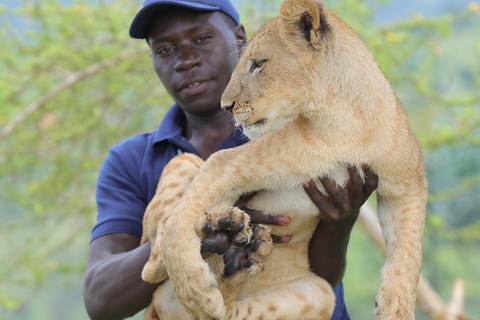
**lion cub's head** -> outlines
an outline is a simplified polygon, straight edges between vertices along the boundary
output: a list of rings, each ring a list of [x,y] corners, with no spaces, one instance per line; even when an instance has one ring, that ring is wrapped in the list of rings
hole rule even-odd
[[[299,116],[301,109],[297,106],[304,106],[308,103],[312,88],[311,70],[307,69],[309,65],[315,64],[322,49],[322,38],[327,38],[330,31],[327,23],[322,24],[322,3],[312,1],[286,0],[280,8],[280,16],[264,24],[245,48],[229,83],[222,97],[222,106],[225,110],[233,112],[236,121],[242,125],[246,134],[249,138],[254,139],[266,133],[283,127],[286,123]]]
[[[351,104],[352,100],[360,101],[358,97],[365,88],[361,87],[366,80],[364,69],[379,69],[373,57],[349,26],[325,8],[319,0],[286,0],[281,4],[279,16],[263,25],[243,51],[236,68],[222,97],[222,108],[233,113],[236,121],[244,127],[245,134],[253,140],[266,133],[280,129],[287,123],[299,117],[310,119],[321,116],[326,119],[333,110],[326,110],[329,105],[331,109],[339,108],[343,105]]]

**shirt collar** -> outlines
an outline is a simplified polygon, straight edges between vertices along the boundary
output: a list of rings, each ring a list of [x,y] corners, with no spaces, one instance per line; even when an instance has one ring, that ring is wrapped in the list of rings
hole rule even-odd
[[[176,103],[173,106],[168,109],[161,122],[158,128],[153,141],[153,144],[171,139],[177,138],[181,137],[182,127],[185,120],[185,114]]]
[[[180,141],[184,142],[185,139],[182,135],[182,129],[185,119],[185,115],[182,109],[175,103],[169,109],[166,113],[158,128],[153,141],[153,145],[163,141],[168,141],[172,142],[175,141],[180,142]],[[220,146],[219,150],[238,146],[243,144],[249,140],[244,134],[241,128],[236,130],[226,138],[224,142]],[[181,143],[182,146],[185,143]]]

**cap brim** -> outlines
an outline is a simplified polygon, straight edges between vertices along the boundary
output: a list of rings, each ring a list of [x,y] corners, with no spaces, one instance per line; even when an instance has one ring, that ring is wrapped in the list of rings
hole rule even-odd
[[[162,7],[169,5],[175,5],[203,11],[211,11],[220,10],[220,8],[216,6],[207,5],[203,4],[198,4],[190,2],[170,0],[161,1],[149,4],[143,7],[137,14],[133,20],[130,27],[129,33],[132,38],[142,39],[146,39],[148,35],[148,29],[150,21],[158,12]]]

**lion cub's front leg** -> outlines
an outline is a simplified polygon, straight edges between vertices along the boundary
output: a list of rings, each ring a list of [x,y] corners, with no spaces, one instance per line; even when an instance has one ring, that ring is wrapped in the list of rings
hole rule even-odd
[[[173,287],[181,304],[186,308],[189,313],[200,319],[223,319],[226,310],[225,299],[231,300],[235,298],[237,292],[240,284],[237,277],[232,277],[230,280],[231,286],[224,287],[224,292],[220,293],[217,288],[217,279],[220,283],[225,278],[229,278],[222,275],[223,265],[218,265],[213,267],[206,264],[196,265],[194,259],[188,259],[189,268],[212,275],[214,281],[210,283],[203,282],[201,278],[189,273],[181,273],[176,281],[172,281]],[[212,234],[221,230],[226,231],[230,234],[230,241],[234,244],[240,246],[245,246],[250,240],[252,236],[252,231],[249,225],[250,217],[243,210],[227,205],[218,205],[212,210],[201,215],[195,224],[195,231],[198,240],[177,241],[168,247],[173,261],[179,261],[192,253],[182,249],[183,245],[191,241],[199,241]],[[219,295],[206,295],[201,293],[205,287],[213,289],[218,291]],[[188,300],[183,299],[185,290],[189,290],[189,296],[196,298]],[[177,271],[180,270],[187,266],[177,265]],[[202,252],[196,252],[193,254],[199,254]],[[255,268],[249,268],[250,271]]]
[[[171,213],[181,201],[184,194],[197,174],[204,161],[195,155],[191,154],[182,154],[172,159],[165,168],[158,184],[155,196],[147,207],[143,223],[143,232],[141,243],[151,241],[151,251],[150,258],[144,267],[142,277],[146,282],[158,283],[166,279],[168,275],[163,262],[161,248],[164,226]],[[201,240],[220,230],[228,234],[230,242],[239,247],[244,246],[249,242],[252,234],[249,224],[249,216],[243,210],[227,205],[218,205],[208,213],[204,214],[196,223],[192,221],[196,228],[196,232]],[[191,283],[196,281],[186,274],[183,280]],[[234,297],[236,291],[226,290],[228,295]],[[185,251],[179,250],[174,253],[181,256]],[[222,249],[222,253],[226,252],[230,247]],[[251,274],[254,268],[249,268]],[[209,250],[202,248],[202,252]],[[206,257],[210,254],[206,252]]]
[[[204,161],[195,155],[186,153],[173,158],[164,169],[160,178],[155,195],[146,210],[143,222],[143,231],[141,244],[151,241],[151,251],[150,258],[143,269],[142,276],[143,280],[152,283],[158,283],[164,280],[168,276],[161,258],[161,246],[164,225],[171,213],[180,201],[184,193],[198,172]]]
[[[196,155],[186,153],[173,158],[167,165],[164,170],[158,184],[155,196],[149,204],[146,210],[143,222],[143,232],[141,244],[147,241],[151,241],[151,252],[150,257],[143,270],[142,275],[143,280],[153,283],[158,283],[164,280],[168,276],[161,257],[161,245],[163,237],[163,231],[164,225],[173,210],[181,200],[183,195],[190,184],[197,174],[204,161]],[[229,231],[232,243],[238,246],[243,246],[247,244],[250,238],[251,234],[249,227],[249,216],[240,209],[226,205],[219,205],[214,209],[212,213],[206,213],[197,223],[197,233],[202,239],[209,235],[217,230]],[[230,249],[226,248],[224,252]]]

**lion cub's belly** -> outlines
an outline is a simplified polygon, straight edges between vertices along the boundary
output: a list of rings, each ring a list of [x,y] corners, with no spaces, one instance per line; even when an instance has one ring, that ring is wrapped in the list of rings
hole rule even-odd
[[[276,235],[292,235],[292,241],[288,244],[275,244],[271,256],[265,263],[265,271],[255,277],[255,281],[247,282],[238,295],[237,299],[250,296],[259,296],[266,294],[270,291],[276,291],[287,283],[296,280],[305,276],[309,272],[308,251],[308,243],[319,221],[319,211],[307,195],[301,186],[297,188],[281,190],[273,190],[263,191],[252,199],[248,205],[249,208],[258,209],[272,215],[286,215],[291,217],[291,222],[289,226],[272,226],[272,233]]]
[[[318,217],[319,210],[305,192],[303,187],[300,182],[297,186],[283,189],[269,190],[264,190],[253,198],[247,203],[249,208],[261,210],[270,215],[286,215],[291,217],[291,222],[289,226],[272,226],[273,233],[277,235],[293,235],[292,243],[309,239],[319,221]],[[349,178],[349,174],[347,168],[342,163],[337,163],[329,173],[329,176],[336,181],[339,186],[345,187]],[[323,194],[327,194],[322,184],[318,178],[313,178],[317,187]],[[363,171],[357,167],[359,173],[363,178]]]
[[[267,190],[263,191],[254,197],[248,204],[249,208],[261,210],[270,215],[285,215],[291,217],[291,223],[287,226],[272,226],[272,232],[277,235],[293,235],[292,242],[293,243],[305,240],[305,237],[310,237],[318,222],[318,217],[319,211],[307,195],[302,186],[295,187],[297,188],[274,190]]]

